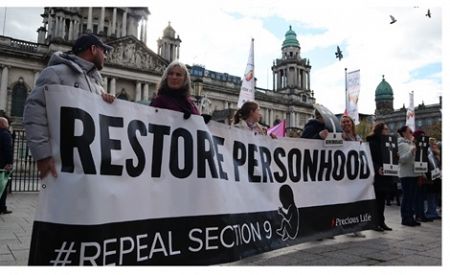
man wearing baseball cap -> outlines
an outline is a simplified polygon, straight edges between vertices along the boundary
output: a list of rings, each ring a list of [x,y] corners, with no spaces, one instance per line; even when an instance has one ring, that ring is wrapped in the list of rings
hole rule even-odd
[[[55,177],[57,176],[55,163],[51,155],[51,146],[49,140],[49,133],[47,119],[44,91],[44,85],[57,84],[79,88],[101,96],[106,102],[112,103],[116,97],[105,92],[102,86],[102,78],[99,71],[103,69],[106,55],[113,48],[104,43],[96,36],[92,34],[82,34],[75,42],[71,51],[63,53],[59,51],[54,53],[50,59],[48,66],[41,72],[35,86],[27,100],[24,109],[23,120],[27,138],[28,145],[33,156],[36,161],[40,177],[44,178],[50,173]]]

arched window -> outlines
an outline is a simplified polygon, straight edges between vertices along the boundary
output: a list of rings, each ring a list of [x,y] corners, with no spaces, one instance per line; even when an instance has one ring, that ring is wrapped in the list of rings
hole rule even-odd
[[[12,103],[11,114],[12,116],[21,117],[23,116],[23,113],[24,107],[28,92],[28,89],[24,81],[23,77],[19,77],[19,79],[15,85],[13,86],[12,93]]]

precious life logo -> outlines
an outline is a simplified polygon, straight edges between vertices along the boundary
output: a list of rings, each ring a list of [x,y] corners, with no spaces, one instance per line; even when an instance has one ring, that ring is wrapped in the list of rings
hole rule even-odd
[[[362,213],[356,216],[338,217],[333,218],[331,222],[331,226],[332,228],[342,226],[342,227],[362,223],[372,222],[372,215],[369,213]]]

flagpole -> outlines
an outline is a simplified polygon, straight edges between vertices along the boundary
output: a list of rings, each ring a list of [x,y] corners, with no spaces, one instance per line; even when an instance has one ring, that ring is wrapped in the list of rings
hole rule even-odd
[[[3,34],[2,34],[4,37],[5,31],[6,17],[7,11],[7,7],[3,8],[6,9],[4,11],[4,15],[3,30]]]
[[[347,81],[347,68],[345,68],[345,109],[344,114],[347,114],[348,110],[348,96],[347,92],[348,94]]]

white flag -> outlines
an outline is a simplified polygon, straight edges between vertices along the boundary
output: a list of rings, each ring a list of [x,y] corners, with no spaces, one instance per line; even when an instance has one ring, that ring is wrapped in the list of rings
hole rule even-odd
[[[351,117],[354,121],[357,126],[359,123],[358,101],[359,97],[360,89],[360,70],[356,70],[347,74],[346,81],[347,81],[346,85],[347,89],[346,98],[346,111],[347,115]]]
[[[255,90],[254,67],[254,39],[252,38],[249,57],[248,56],[248,60],[241,88],[237,106],[239,108],[247,101],[254,101],[255,97]]]
[[[414,133],[415,129],[415,117],[414,98],[414,93],[413,91],[408,95],[410,96],[409,100],[409,104],[406,115],[406,126],[408,126]]]

